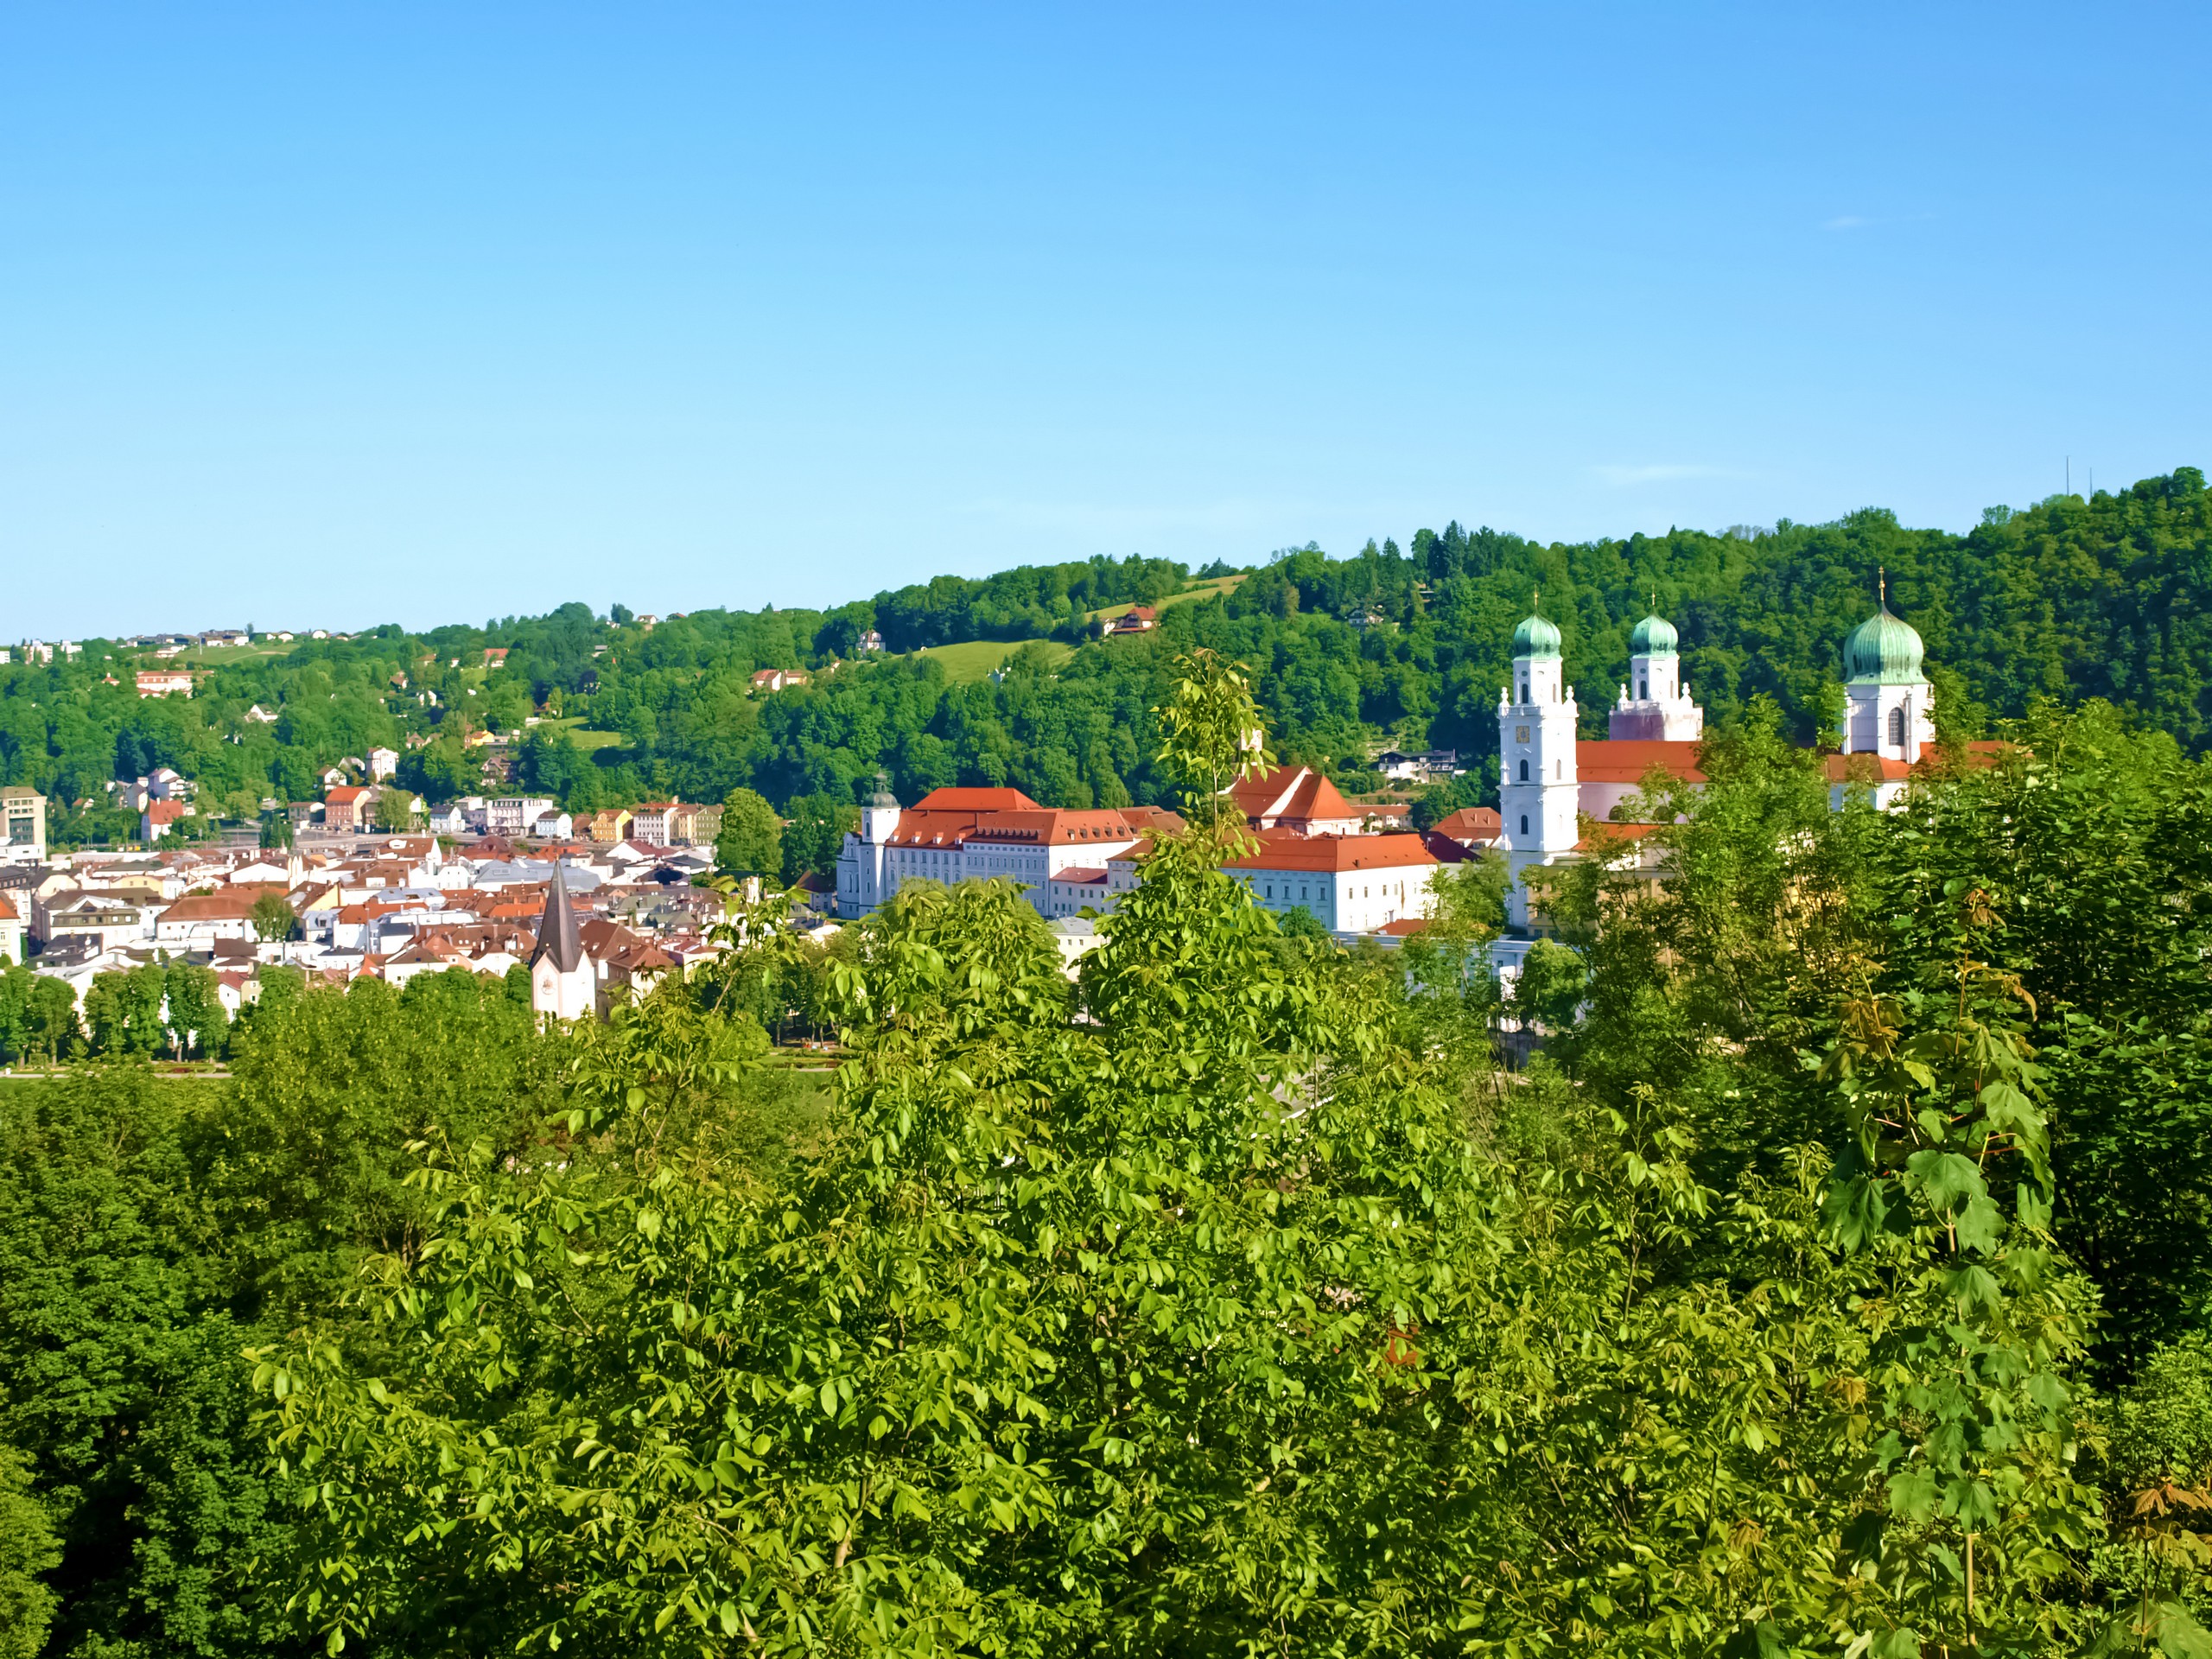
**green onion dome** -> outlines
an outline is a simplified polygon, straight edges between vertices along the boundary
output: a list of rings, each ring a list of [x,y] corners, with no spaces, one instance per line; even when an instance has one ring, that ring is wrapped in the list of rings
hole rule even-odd
[[[1649,656],[1675,654],[1678,647],[1678,635],[1675,627],[1663,618],[1653,613],[1646,617],[1637,625],[1630,636],[1630,647],[1631,655]]]
[[[1556,658],[1560,656],[1561,636],[1556,626],[1539,614],[1525,619],[1516,628],[1513,640],[1513,653],[1516,658]]]
[[[1850,634],[1844,647],[1844,668],[1847,680],[1859,683],[1912,684],[1923,683],[1923,641],[1916,630],[1885,608],[1859,626]]]

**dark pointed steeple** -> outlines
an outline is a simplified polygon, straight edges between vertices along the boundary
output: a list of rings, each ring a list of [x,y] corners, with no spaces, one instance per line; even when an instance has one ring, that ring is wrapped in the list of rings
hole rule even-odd
[[[538,939],[529,964],[533,967],[541,959],[550,958],[556,970],[565,975],[581,967],[585,960],[579,927],[565,880],[563,865],[557,860],[538,931]]]

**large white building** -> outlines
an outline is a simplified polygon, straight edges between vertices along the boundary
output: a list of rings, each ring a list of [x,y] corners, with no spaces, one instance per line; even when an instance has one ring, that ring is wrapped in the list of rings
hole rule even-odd
[[[839,855],[836,882],[836,914],[848,918],[867,915],[885,902],[907,880],[931,880],[948,884],[968,879],[1009,879],[1022,885],[1032,905],[1047,917],[1070,913],[1056,879],[1072,870],[1102,870],[1109,859],[1135,846],[1148,829],[1166,816],[1150,808],[1075,810],[1046,808],[1013,788],[941,788],[903,809],[884,787],[862,808],[861,829],[846,836]]]
[[[1573,689],[1564,684],[1559,630],[1537,614],[1522,622],[1514,637],[1514,683],[1503,690],[1498,707],[1503,840],[1514,879],[1508,897],[1510,919],[1523,929],[1531,924],[1524,870],[1576,857],[1581,841],[1579,817],[1615,819],[1656,772],[1692,786],[1706,781],[1698,763],[1704,717],[1681,673],[1676,632],[1662,617],[1647,616],[1631,633],[1630,677],[1609,713],[1607,741],[1579,740]],[[1853,789],[1866,789],[1878,807],[1891,808],[1902,798],[1916,767],[1936,743],[1933,690],[1923,671],[1923,644],[1916,631],[1886,610],[1885,594],[1877,613],[1852,632],[1842,651],[1847,708],[1839,737],[1841,753],[1827,757],[1832,804],[1840,809]]]
[[[1433,904],[1431,883],[1442,863],[1421,835],[1410,833],[1301,836],[1276,833],[1263,836],[1257,853],[1229,861],[1224,868],[1247,887],[1262,906],[1281,914],[1303,908],[1332,933],[1372,933],[1394,923],[1427,917]]]

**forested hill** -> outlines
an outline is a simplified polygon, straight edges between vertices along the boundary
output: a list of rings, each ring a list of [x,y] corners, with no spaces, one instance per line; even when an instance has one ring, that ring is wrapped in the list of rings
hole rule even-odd
[[[407,751],[404,779],[435,798],[483,790],[483,751],[463,739],[486,728],[514,737],[514,779],[582,808],[669,794],[704,800],[751,785],[783,806],[801,795],[849,803],[881,767],[905,798],[942,783],[1015,784],[1048,803],[1075,805],[1162,798],[1148,711],[1162,699],[1165,664],[1193,642],[1211,645],[1253,665],[1280,751],[1350,774],[1381,741],[1451,747],[1495,764],[1495,709],[1512,628],[1535,592],[1565,632],[1567,668],[1594,734],[1625,670],[1627,632],[1653,603],[1681,628],[1689,684],[1718,723],[1769,693],[1802,741],[1822,728],[1844,635],[1872,608],[1877,567],[1887,569],[1891,607],[1923,633],[1945,721],[1963,735],[2044,699],[2106,699],[2200,752],[2212,743],[2212,502],[2199,469],[2185,467],[2117,493],[2056,497],[2021,512],[1994,507],[1970,533],[1908,529],[1878,508],[1830,523],[1543,545],[1495,531],[1425,530],[1339,560],[1310,546],[1238,573],[1225,561],[1200,572],[1144,558],[1026,568],[980,581],[945,577],[825,611],[696,612],[646,627],[618,606],[603,620],[579,603],[539,616],[411,634],[397,627],[220,661],[194,700],[139,701],[129,671],[144,660],[94,640],[77,663],[0,668],[0,774],[67,802],[100,798],[106,780],[168,763],[196,778],[218,808],[250,815],[262,798],[308,798],[323,766],[380,742]],[[1085,619],[1101,608],[1167,600],[1157,632],[1096,640]],[[975,678],[976,662],[918,653],[963,641],[1027,639],[998,680]],[[761,666],[814,669],[812,684],[756,697],[749,677]],[[868,627],[885,636],[885,658],[853,659]],[[485,649],[501,647],[506,665],[486,671]]]

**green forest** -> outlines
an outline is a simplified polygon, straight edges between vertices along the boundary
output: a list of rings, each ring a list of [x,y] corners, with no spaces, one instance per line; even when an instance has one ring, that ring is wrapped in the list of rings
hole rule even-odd
[[[1662,884],[1592,860],[1557,872],[1546,900],[1557,927],[1508,992],[1480,964],[1503,920],[1496,860],[1456,867],[1432,928],[1394,952],[1287,934],[1217,867],[1238,826],[1201,790],[1072,977],[1036,913],[1006,884],[911,885],[822,957],[757,924],[715,967],[570,1031],[541,1029],[511,987],[461,972],[340,990],[277,979],[228,1034],[229,1076],[180,1079],[131,1058],[0,1084],[0,1655],[1725,1655],[2204,1654],[2212,1648],[2212,761],[2105,701],[2035,708],[1995,766],[1934,777],[1902,812],[1839,811],[1779,700],[1757,696],[1707,747],[1707,786],[1669,801]],[[1241,764],[1251,677],[1198,652],[1172,669],[1147,772],[1180,787]],[[792,1071],[765,1028],[804,994],[843,1034],[836,1071]],[[1534,1019],[1549,1036],[1523,1071],[1497,1063],[1499,1033]]]
[[[981,580],[946,577],[824,610],[696,611],[647,626],[622,605],[409,632],[397,626],[221,661],[193,698],[137,699],[127,652],[98,640],[70,663],[0,666],[0,783],[35,785],[57,801],[57,841],[128,837],[135,822],[104,807],[106,782],[168,764],[198,781],[207,808],[251,820],[264,801],[312,798],[323,768],[382,743],[404,751],[402,780],[433,802],[486,790],[475,733],[498,733],[511,744],[513,782],[577,809],[757,790],[788,815],[849,807],[881,770],[905,800],[942,784],[1015,785],[1050,805],[1170,802],[1154,719],[1176,656],[1203,645],[1249,664],[1279,751],[1359,787],[1374,750],[1386,742],[1459,749],[1471,768],[1460,793],[1478,801],[1495,785],[1495,704],[1513,626],[1536,595],[1565,632],[1567,665],[1593,736],[1625,671],[1628,630],[1654,604],[1680,627],[1688,683],[1718,728],[1770,697],[1793,741],[1815,741],[1831,717],[1842,639],[1873,607],[1877,570],[1886,570],[1892,607],[1923,634],[1947,736],[1972,736],[2041,705],[2101,701],[2198,753],[2212,741],[2212,504],[2201,470],[2184,467],[2123,490],[1989,511],[1968,533],[1908,529],[1878,508],[1836,521],[1560,544],[1451,524],[1336,557],[1312,547],[1201,571],[1143,557],[1025,568]],[[1010,655],[1001,677],[960,683],[924,648],[975,640],[1039,641]],[[1100,639],[1086,620],[1099,608],[1164,601],[1157,631]],[[749,677],[760,667],[808,668],[812,683],[756,697]],[[871,626],[886,643],[881,658],[854,655]]]

